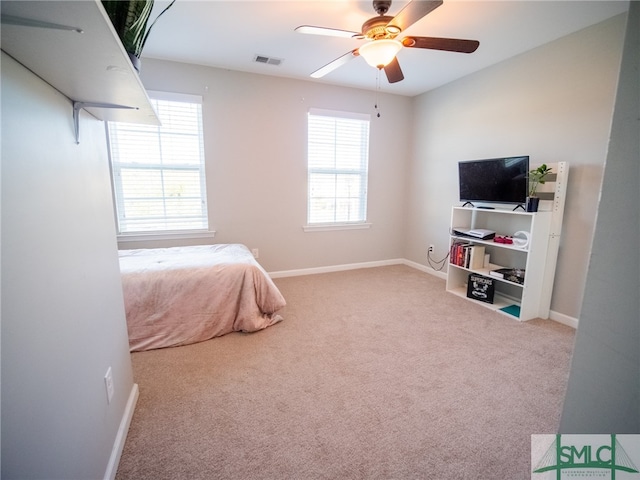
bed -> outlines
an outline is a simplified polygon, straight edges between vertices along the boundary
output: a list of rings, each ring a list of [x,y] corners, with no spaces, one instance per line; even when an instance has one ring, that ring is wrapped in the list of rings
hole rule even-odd
[[[277,312],[287,304],[278,289],[244,244],[220,244],[214,245],[149,249],[119,250],[119,256],[130,350],[139,351],[185,345],[203,341],[235,331],[254,332],[270,326],[283,319]]]

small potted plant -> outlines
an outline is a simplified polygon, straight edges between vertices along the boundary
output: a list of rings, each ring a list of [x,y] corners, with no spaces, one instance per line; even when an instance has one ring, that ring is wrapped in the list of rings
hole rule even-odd
[[[537,189],[540,184],[544,184],[547,176],[552,173],[552,168],[547,166],[546,164],[541,164],[538,168],[529,171],[528,182],[529,187],[528,189],[527,206],[526,210],[529,212],[538,212],[539,198],[537,195]]]
[[[149,34],[156,21],[176,2],[174,0],[159,14],[147,29],[147,24],[153,8],[154,0],[102,0],[102,3],[123,45],[129,56],[136,71],[140,72],[140,57]]]

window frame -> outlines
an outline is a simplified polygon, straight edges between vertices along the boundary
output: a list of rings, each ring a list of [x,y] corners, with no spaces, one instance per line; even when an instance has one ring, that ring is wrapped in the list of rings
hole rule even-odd
[[[370,122],[371,118],[370,114],[315,108],[311,107],[307,113],[307,213],[306,223],[303,227],[304,232],[339,230],[364,229],[368,228],[372,225],[367,221],[368,215],[368,181],[370,138]],[[324,168],[310,165],[310,143],[312,142],[310,126],[310,120],[312,116],[328,117],[334,119],[342,119],[362,121],[367,123],[366,140],[366,145],[360,143],[361,154],[364,146],[365,157],[358,168],[349,167],[341,168],[337,166]],[[353,220],[322,222],[311,222],[312,210],[312,199],[311,194],[312,186],[311,177],[312,173],[324,173],[338,175],[342,173],[359,175],[362,191],[358,197],[360,201],[361,219]],[[334,204],[334,218],[336,212]],[[338,198],[336,192],[334,197]]]
[[[147,230],[122,231],[120,217],[121,208],[124,197],[120,195],[123,186],[116,180],[117,173],[122,166],[114,166],[111,142],[110,123],[116,122],[105,122],[111,178],[114,207],[114,216],[118,241],[138,241],[172,239],[211,238],[215,236],[215,232],[210,229],[206,181],[206,161],[205,157],[203,115],[202,108],[203,100],[202,96],[196,95],[148,90],[147,93],[152,102],[157,101],[168,101],[195,104],[199,106],[198,130],[200,163],[198,168],[179,166],[175,168],[161,164],[153,165],[162,171],[167,170],[198,170],[203,214],[201,218],[205,224],[204,228],[165,229]],[[158,125],[158,131],[153,133],[159,138],[162,134]],[[148,168],[144,166],[140,169]],[[167,198],[165,194],[162,198]]]

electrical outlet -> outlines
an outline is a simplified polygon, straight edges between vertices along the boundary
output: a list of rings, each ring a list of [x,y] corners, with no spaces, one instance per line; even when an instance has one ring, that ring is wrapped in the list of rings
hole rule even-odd
[[[107,402],[110,403],[113,397],[114,393],[114,386],[111,367],[109,367],[104,377],[105,386],[106,390],[107,398]]]
[[[259,258],[259,249],[257,248],[255,248],[251,250],[253,256],[257,259]]]
[[[433,244],[430,244],[428,248],[428,253],[433,253],[435,248]]]

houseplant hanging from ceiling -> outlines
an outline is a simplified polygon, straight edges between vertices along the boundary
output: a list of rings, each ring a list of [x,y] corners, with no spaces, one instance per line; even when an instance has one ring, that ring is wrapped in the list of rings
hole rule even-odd
[[[119,37],[133,64],[136,71],[140,72],[140,57],[149,34],[156,22],[175,2],[174,0],[158,15],[147,29],[147,25],[154,5],[154,0],[102,0],[103,5]]]

